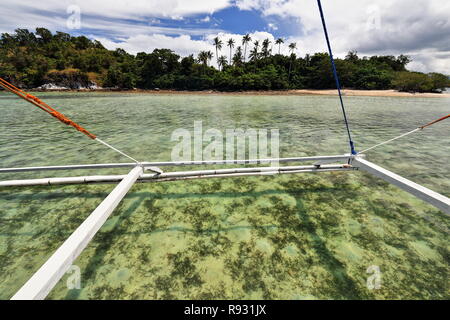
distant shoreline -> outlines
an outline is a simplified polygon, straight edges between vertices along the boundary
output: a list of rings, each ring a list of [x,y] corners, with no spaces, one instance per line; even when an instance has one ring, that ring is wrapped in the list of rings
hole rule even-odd
[[[287,95],[302,96],[310,95],[329,96],[336,96],[337,92],[336,89],[317,90],[313,89],[278,90],[260,91],[248,90],[250,91],[217,91],[213,90],[195,91],[169,90],[142,90],[144,89],[126,90],[96,89],[91,90],[87,89],[73,90],[38,90],[34,89],[33,92],[88,92],[111,93],[147,94],[164,95],[170,94],[189,95],[229,95],[233,96],[250,95],[256,95],[261,96],[265,95],[270,96],[283,96]],[[450,98],[450,93],[417,93],[401,92],[394,90],[362,90],[344,89],[342,92],[344,96],[359,96],[382,97],[405,97],[428,98]]]

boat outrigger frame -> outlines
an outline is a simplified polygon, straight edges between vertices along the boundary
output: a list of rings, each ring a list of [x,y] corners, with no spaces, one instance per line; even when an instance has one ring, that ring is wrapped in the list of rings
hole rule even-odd
[[[44,299],[90,242],[127,193],[136,182],[155,182],[194,179],[219,178],[283,174],[312,173],[336,171],[349,171],[362,170],[395,185],[432,205],[450,215],[450,199],[440,194],[413,182],[364,159],[364,154],[354,155],[342,155],[269,159],[241,160],[206,161],[168,162],[144,162],[137,165],[133,163],[121,163],[33,167],[0,169],[0,173],[63,170],[132,168],[128,174],[123,175],[86,176],[20,180],[0,181],[0,187],[37,186],[119,183],[103,201],[42,266],[21,288],[11,299],[15,300]],[[166,172],[156,173],[155,168],[166,166],[196,166],[243,164],[268,164],[274,162],[284,163],[307,162],[315,162],[311,165],[246,167],[223,169]],[[152,174],[144,174],[148,169]]]
[[[87,176],[22,180],[0,181],[0,187],[84,184],[101,183],[119,183],[103,201],[11,299],[44,299],[89,243],[123,198],[136,182],[154,182],[214,178],[285,174],[362,170],[393,184],[421,199],[450,215],[450,199],[442,195],[398,175],[364,159],[364,152],[418,131],[450,117],[450,114],[399,136],[381,143],[357,153],[355,150],[343,101],[338,77],[322,8],[321,1],[317,0],[335,80],[348,136],[350,148],[350,154],[343,155],[270,159],[240,160],[173,162],[139,162],[132,157],[100,139],[96,136],[48,105],[38,98],[21,90],[5,80],[0,78],[0,86],[48,113],[65,124],[73,127],[90,138],[136,162],[132,163],[120,163],[62,166],[15,168],[8,168],[0,169],[0,173],[63,170],[119,168],[132,168],[128,175]],[[222,165],[233,164],[264,164],[277,163],[300,162],[316,162],[311,165],[296,166],[258,167],[245,167],[225,169],[167,172],[161,171],[160,166]],[[145,171],[153,172],[145,175]]]

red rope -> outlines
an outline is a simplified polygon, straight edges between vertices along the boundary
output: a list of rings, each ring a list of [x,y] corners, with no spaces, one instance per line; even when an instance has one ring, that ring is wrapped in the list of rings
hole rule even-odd
[[[424,129],[424,128],[432,125],[436,123],[446,119],[449,118],[450,118],[450,114],[441,118],[431,122],[423,126],[419,127],[420,129]]]
[[[41,109],[65,124],[71,126],[80,132],[86,135],[90,138],[95,140],[96,136],[85,129],[81,126],[76,123],[51,107],[38,98],[16,87],[0,77],[0,86],[1,86],[12,93],[27,101]]]

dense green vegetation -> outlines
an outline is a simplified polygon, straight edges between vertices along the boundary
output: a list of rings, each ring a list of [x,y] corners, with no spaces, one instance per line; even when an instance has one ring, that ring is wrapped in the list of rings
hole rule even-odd
[[[74,36],[61,32],[54,34],[44,28],[37,28],[34,33],[24,29],[17,29],[14,34],[3,33],[0,40],[0,76],[21,87],[34,88],[49,83],[71,88],[88,87],[94,84],[103,87],[125,89],[137,88],[150,89],[204,90],[208,89],[223,90],[250,90],[313,89],[326,89],[335,87],[328,54],[320,53],[299,57],[295,54],[296,43],[289,44],[290,56],[280,55],[281,47],[284,43],[283,39],[277,39],[273,45],[268,39],[261,42],[252,40],[248,34],[242,38],[242,45],[237,46],[233,38],[224,42],[218,38],[214,39],[215,52],[201,51],[196,58],[192,55],[183,58],[168,49],[156,49],[151,53],[140,53],[132,55],[119,48],[114,51],[108,50],[99,42],[83,36]],[[393,88],[404,91],[425,92],[439,92],[450,85],[449,77],[438,73],[425,74],[407,71],[406,66],[411,60],[406,56],[376,56],[359,58],[356,52],[350,52],[344,59],[337,59],[336,63],[343,87],[359,89],[389,89]],[[209,65],[213,59],[217,62],[219,70]],[[229,56],[219,54],[223,48]],[[277,54],[272,53],[272,45]]]

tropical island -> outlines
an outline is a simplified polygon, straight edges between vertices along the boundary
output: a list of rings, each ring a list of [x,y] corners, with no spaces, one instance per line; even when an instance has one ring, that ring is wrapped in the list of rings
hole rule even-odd
[[[156,49],[150,53],[140,52],[135,55],[128,53],[124,49],[108,50],[99,41],[90,39],[84,36],[75,36],[62,32],[53,33],[46,28],[36,28],[35,33],[25,29],[16,29],[13,34],[3,33],[0,40],[0,77],[22,88],[31,89],[88,89],[95,90],[105,88],[118,90],[139,89],[157,89],[198,91],[203,90],[230,91],[308,89],[335,89],[328,53],[297,55],[297,47],[295,43],[285,44],[283,38],[278,38],[273,44],[268,38],[261,42],[252,39],[247,33],[239,44],[232,39],[214,38],[215,51],[202,51],[195,55],[181,57],[169,49]],[[336,64],[343,88],[361,90],[386,90],[391,89],[407,92],[427,92],[440,93],[450,86],[449,76],[439,73],[422,73],[407,70],[406,66],[412,61],[407,55],[359,57],[356,51],[350,51],[344,59],[336,59]],[[282,55],[281,48],[288,44],[290,56]]]

